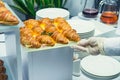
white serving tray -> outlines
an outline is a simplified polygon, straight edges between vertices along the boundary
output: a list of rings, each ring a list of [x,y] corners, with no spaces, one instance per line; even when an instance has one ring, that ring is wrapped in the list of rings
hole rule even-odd
[[[52,47],[50,46],[45,47],[41,48],[29,48],[22,46],[24,50],[24,51],[28,52],[32,52],[37,51],[50,49],[54,49],[62,47],[68,47],[69,46],[70,47],[77,44],[77,42],[71,41],[70,40],[68,44],[61,44],[57,43],[53,46]]]

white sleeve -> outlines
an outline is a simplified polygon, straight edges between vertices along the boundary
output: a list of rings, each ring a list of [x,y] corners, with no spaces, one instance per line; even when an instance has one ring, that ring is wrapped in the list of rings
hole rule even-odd
[[[117,38],[108,38],[105,40],[104,41],[104,49],[105,55],[118,56],[120,56],[120,37],[115,37]]]

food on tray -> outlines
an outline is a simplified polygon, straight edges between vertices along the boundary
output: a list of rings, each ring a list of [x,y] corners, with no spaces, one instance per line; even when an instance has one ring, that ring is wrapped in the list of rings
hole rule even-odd
[[[43,18],[39,20],[40,25],[41,29],[42,27],[44,30],[47,25],[51,25],[52,23],[52,21],[48,18]]]
[[[41,44],[46,44],[47,46],[51,46],[55,45],[55,42],[54,41],[50,36],[46,35],[42,35],[37,32],[36,32],[33,30],[29,28],[25,27],[21,27],[20,30],[20,37],[21,35],[20,40],[21,42],[24,46],[32,48],[37,48],[41,47]]]
[[[76,30],[72,29],[70,25],[65,21],[66,20],[60,17],[57,18],[55,18],[53,22],[56,27],[60,30],[62,34],[70,40],[73,41],[79,41],[80,39],[79,35],[77,34]]]
[[[46,33],[47,34],[48,34],[58,43],[67,44],[69,42],[67,38],[60,32],[59,31],[57,28],[58,27],[56,27],[52,24],[47,25],[46,23],[47,26],[45,26],[45,29],[44,29]]]
[[[72,28],[67,22],[64,18],[59,17],[54,19],[45,18],[38,20],[31,19],[24,21],[24,26],[20,28],[20,40],[22,45],[30,48],[38,48],[42,46],[43,45],[49,46],[53,46],[57,43],[64,44],[68,44],[70,40],[71,41],[75,41],[76,42],[80,40],[80,36],[77,34],[76,30],[72,29]]]
[[[58,17],[53,20],[53,24],[57,27],[59,27],[57,28],[61,30],[72,29],[71,27],[64,18]]]
[[[0,24],[13,25],[15,25],[19,23],[18,19],[16,18],[10,10],[8,10],[2,1],[3,0],[0,0]]]
[[[22,39],[20,39],[23,46],[31,48],[38,48],[42,45],[34,38],[29,36],[30,37],[25,36],[27,37],[24,36],[22,37],[20,38]]]
[[[63,35],[61,35],[63,34],[57,31],[55,31],[51,36],[57,43],[66,44],[68,44],[68,39]]]
[[[4,66],[0,66],[0,73],[5,73],[6,72],[6,68]]]
[[[62,34],[70,40],[72,41],[76,41],[76,42],[80,40],[79,36],[74,29],[69,29],[71,30],[63,30]]]
[[[21,27],[20,30],[20,40],[22,44],[23,45],[27,47],[34,48],[38,48],[42,45],[38,42],[40,41],[37,41],[36,37],[37,35],[29,28],[25,27]]]
[[[0,0],[0,7],[5,7],[5,6],[2,0]]]
[[[48,46],[54,46],[55,45],[55,41],[53,40],[54,39],[47,35],[41,35],[37,37],[38,41],[42,44],[46,44]]]
[[[0,80],[7,80],[8,78],[8,76],[6,74],[2,73],[0,73]]]
[[[8,78],[7,74],[6,73],[6,68],[4,66],[4,62],[1,58],[0,60],[0,80],[7,80]]]
[[[37,34],[41,34],[45,31],[40,27],[40,23],[36,20],[34,19],[30,19],[25,21],[24,20],[25,27],[29,28],[34,32],[39,33]]]
[[[38,21],[34,19],[30,19],[25,21],[24,22],[24,23],[27,28],[31,28],[32,29],[34,27],[40,27],[40,25]]]
[[[15,25],[19,23],[17,19],[11,12],[7,10],[8,11],[0,12],[0,23],[2,24]],[[0,7],[0,9],[1,9],[1,8]]]
[[[0,66],[3,66],[4,63],[3,60],[0,59]]]

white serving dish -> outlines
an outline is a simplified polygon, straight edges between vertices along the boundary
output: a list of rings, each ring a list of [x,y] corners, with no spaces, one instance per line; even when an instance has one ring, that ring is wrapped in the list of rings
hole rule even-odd
[[[89,55],[91,56],[88,56],[82,59],[80,64],[81,68],[81,71],[89,77],[96,79],[106,80],[110,80],[116,78],[120,73],[120,62],[119,62],[113,58],[108,56],[100,55],[95,56]]]
[[[78,19],[80,20],[67,20],[67,21],[71,26],[74,30],[75,29],[82,39],[83,38],[88,38],[93,36],[94,35],[95,27],[93,22],[82,20]]]
[[[61,8],[43,8],[45,9],[38,10],[36,13],[36,19],[46,18],[47,17],[51,19],[53,19],[57,17],[63,17],[65,19],[69,19],[70,13],[69,11]]]

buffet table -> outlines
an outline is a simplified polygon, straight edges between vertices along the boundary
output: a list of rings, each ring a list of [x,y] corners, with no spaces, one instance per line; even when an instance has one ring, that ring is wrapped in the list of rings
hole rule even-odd
[[[115,37],[115,36],[120,36],[115,34],[115,30],[116,28],[113,27],[107,27],[108,25],[105,25],[105,24],[96,21],[93,21],[95,23],[96,27],[95,27],[96,29],[95,29],[95,33],[94,36],[100,36],[100,37]],[[80,71],[80,76],[79,77],[78,76],[76,77],[76,76],[73,76],[73,80],[93,80],[88,78],[88,77],[86,77],[84,74],[81,73],[81,71]],[[119,80],[120,79],[120,77],[117,78],[113,80]],[[119,58],[115,56],[116,59],[120,60],[120,58]],[[29,64],[29,65],[32,65],[32,64]],[[29,75],[32,75],[32,74],[29,74]],[[4,47],[1,47],[4,48]],[[30,55],[32,56],[31,54]],[[81,57],[83,57],[81,56]],[[102,28],[101,27],[102,27]],[[4,40],[3,40],[4,41]],[[4,50],[4,49],[3,49]],[[4,51],[3,51],[4,52]],[[83,55],[84,56],[84,55]],[[32,58],[31,58],[32,59]],[[36,64],[37,65],[37,64]]]
[[[58,48],[54,50],[52,47],[52,49],[48,49],[48,51],[44,49],[42,50],[40,49],[34,50],[22,48],[22,50],[20,50],[19,35],[19,28],[18,26],[22,25],[21,24],[16,27],[16,26],[12,28],[6,27],[1,27],[0,32],[4,33],[6,35],[2,35],[2,41],[3,43],[1,44],[0,45],[2,45],[1,48],[1,53],[5,54],[5,56],[10,56],[9,61],[13,63],[9,65],[11,66],[9,67],[16,67],[17,65],[17,71],[13,70],[12,71],[14,76],[18,76],[14,78],[18,80],[22,80],[22,78],[25,77],[24,80],[37,80],[39,77],[39,75],[34,75],[37,73],[42,75],[42,73],[37,71],[39,70],[39,68],[38,66],[40,66],[42,62],[42,65],[46,65],[45,67],[43,66],[40,69],[42,72],[42,68],[49,68],[45,71],[47,72],[48,71],[47,77],[48,75],[50,77],[52,78],[50,80],[61,80],[65,77],[67,76],[67,79],[71,79],[72,75],[71,73],[72,69],[72,59],[73,55],[72,54],[73,50],[72,50],[67,46],[71,46],[69,45],[67,45],[63,47],[56,47]],[[95,31],[94,36],[109,37],[111,37],[120,36],[115,34],[115,30],[116,28],[112,26],[107,25],[95,20],[91,20],[95,25]],[[82,74],[80,70],[80,75],[79,77],[73,76],[73,80],[91,80],[83,74]],[[46,66],[48,65],[47,63],[45,64],[44,61],[50,63],[50,61],[53,65],[51,66]],[[44,72],[44,76],[41,76],[41,80],[43,80],[46,76]],[[18,64],[17,62],[15,65],[13,65],[16,59],[17,59]],[[52,74],[49,73],[49,72],[49,69],[51,69],[50,71],[54,73]],[[86,55],[82,55],[82,57],[80,53],[80,57],[82,58]],[[120,78],[119,76],[117,79],[114,80],[119,80]],[[59,53],[60,51],[60,54],[56,52],[57,49]],[[24,75],[25,76],[22,76],[22,70]],[[5,46],[5,44],[7,47],[7,49],[3,49],[6,48]],[[39,62],[39,64],[37,63],[33,63],[35,62]],[[62,72],[62,71],[66,71],[66,73]],[[63,77],[58,76],[59,74]],[[13,41],[14,41],[14,43],[10,43]],[[4,44],[4,39],[5,39],[5,43]],[[57,72],[57,71],[59,71],[58,75]],[[54,76],[56,77],[52,77],[50,76]],[[31,73],[34,72],[35,74]],[[10,46],[13,45],[13,47]],[[54,64],[56,66],[53,66]],[[23,68],[20,67],[23,66]],[[116,58],[119,59],[120,59],[120,58]],[[3,38],[4,36],[5,38]],[[55,46],[54,48],[56,48]],[[64,70],[63,69],[64,66]],[[3,46],[4,45],[4,48]],[[66,50],[63,50],[64,49]],[[7,51],[4,51],[5,50]],[[67,51],[69,52],[66,52]],[[44,53],[46,54],[43,54]],[[46,55],[47,54],[49,55]],[[46,58],[43,58],[44,57]],[[22,59],[24,60],[21,60]],[[27,62],[28,61],[30,62]],[[65,61],[67,62],[64,62]],[[69,75],[66,75],[67,74]]]

